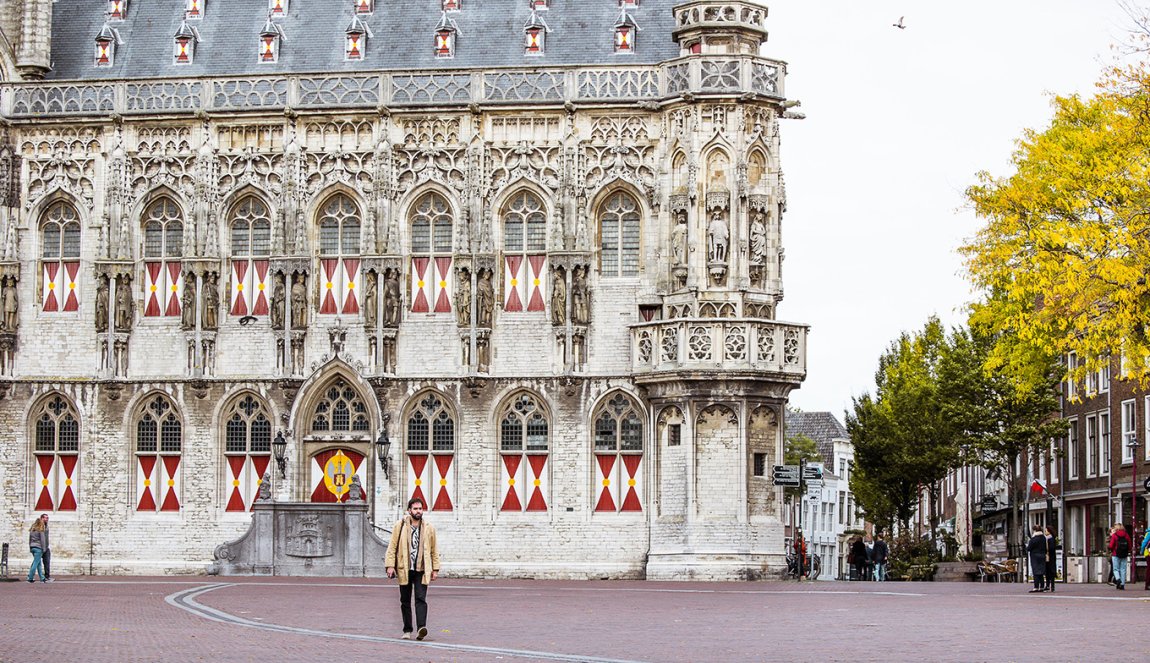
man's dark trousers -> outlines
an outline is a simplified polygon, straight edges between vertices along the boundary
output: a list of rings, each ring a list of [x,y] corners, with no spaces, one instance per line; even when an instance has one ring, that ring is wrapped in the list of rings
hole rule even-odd
[[[400,598],[403,623],[403,631],[408,633],[413,631],[411,607],[411,600],[414,588],[416,618],[417,626],[421,628],[426,626],[427,610],[426,596],[427,586],[423,582],[423,572],[408,571],[408,583],[400,586]]]

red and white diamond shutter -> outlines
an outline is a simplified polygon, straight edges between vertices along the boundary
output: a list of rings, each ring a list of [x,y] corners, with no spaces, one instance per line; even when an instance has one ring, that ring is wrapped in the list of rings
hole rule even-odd
[[[251,310],[249,299],[251,291],[251,261],[243,259],[233,261],[231,279],[231,294],[232,300],[229,313],[233,316],[247,316]]]
[[[513,255],[505,257],[504,282],[504,311],[509,313],[520,312],[524,311],[524,300],[523,273],[524,261],[522,255]]]
[[[594,419],[593,434],[597,497],[594,508],[595,512],[642,512],[644,427],[642,410],[634,399],[621,392],[617,392],[601,404]]]
[[[79,310],[80,294],[78,288],[78,278],[81,234],[78,213],[69,203],[59,201],[46,208],[41,220],[41,268],[42,272],[41,287],[41,311],[45,313],[74,312]]]
[[[452,278],[451,273],[452,257],[438,257],[434,260],[436,271],[434,284],[435,288],[434,294],[435,302],[434,313],[450,313],[452,309]]]
[[[250,510],[257,496],[263,475],[269,466],[271,457],[267,455],[229,455],[227,459],[230,483],[229,488],[229,495],[226,510],[230,512],[244,512]]]
[[[596,454],[595,459],[599,482],[599,494],[595,507],[595,512],[637,512],[642,511],[640,495],[642,494],[641,473],[642,455],[638,454]]]
[[[545,311],[544,298],[546,283],[546,255],[530,255],[527,261],[530,273],[528,282],[526,283],[527,299],[527,312],[541,312]]]
[[[431,504],[427,496],[427,489],[431,473],[430,454],[408,454],[407,493],[410,499],[418,499],[426,506]]]
[[[432,472],[434,484],[433,488],[435,495],[430,508],[434,511],[453,511],[452,495],[455,481],[454,454],[432,454]]]
[[[431,258],[425,258],[417,257],[412,259],[411,280],[411,297],[412,305],[411,312],[416,313],[429,313],[432,300],[432,275],[428,273],[431,265]]]
[[[549,492],[547,465],[549,456],[545,454],[505,454],[501,457],[504,482],[504,491],[502,498],[501,511],[513,512],[520,511],[548,511],[547,496]]]

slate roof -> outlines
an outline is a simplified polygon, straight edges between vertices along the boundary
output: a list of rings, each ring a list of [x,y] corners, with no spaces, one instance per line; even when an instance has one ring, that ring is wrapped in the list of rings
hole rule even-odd
[[[130,0],[126,19],[110,23],[124,41],[116,47],[113,67],[94,67],[95,38],[105,21],[106,2],[98,0],[57,0],[53,6],[52,67],[48,79],[115,79],[350,72],[395,69],[440,69],[617,64],[653,64],[679,56],[679,50],[671,35],[674,25],[672,7],[683,0],[642,0],[639,7],[627,10],[640,28],[635,54],[618,55],[613,52],[614,26],[621,14],[617,0],[552,0],[551,9],[539,13],[549,27],[543,56],[524,56],[523,27],[531,14],[527,0],[464,0],[463,10],[447,14],[459,28],[455,58],[445,59],[434,57],[434,30],[442,16],[440,0],[376,0],[374,14],[361,16],[372,32],[363,61],[344,60],[345,31],[354,14],[352,0],[291,0],[286,17],[273,19],[285,34],[277,63],[260,63],[257,59],[258,36],[268,19],[268,0],[207,0],[203,18],[187,21],[201,36],[191,65],[174,65],[173,38],[184,18],[185,0]]]
[[[785,429],[787,438],[798,435],[803,435],[815,441],[827,471],[835,473],[834,460],[834,440],[849,440],[849,434],[844,425],[830,412],[795,412],[788,410],[785,417]]]

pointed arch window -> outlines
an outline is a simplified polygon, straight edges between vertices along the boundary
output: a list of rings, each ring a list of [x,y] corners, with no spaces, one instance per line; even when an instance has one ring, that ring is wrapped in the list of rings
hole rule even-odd
[[[600,215],[600,274],[605,277],[630,277],[639,275],[640,254],[641,219],[639,202],[626,191],[619,191],[610,195],[603,204]]]
[[[641,409],[633,399],[621,393],[616,393],[600,406],[594,417],[593,441],[595,464],[595,483],[592,490],[596,498],[594,512],[642,512],[644,432],[644,420]]]
[[[81,248],[81,227],[76,208],[68,202],[58,201],[49,206],[42,215],[40,223],[41,247],[41,267],[42,283],[41,310],[45,313],[74,312],[79,310],[80,296],[78,282]]]
[[[339,193],[328,198],[321,208],[319,223],[319,252],[321,271],[319,302],[319,314],[338,314],[350,315],[359,313],[358,286],[361,261],[360,252],[361,215],[359,206],[346,194]]]
[[[252,194],[239,200],[232,208],[230,216],[231,287],[230,315],[239,317],[251,315],[266,316],[270,311],[268,286],[271,231],[271,215],[265,202]]]
[[[528,511],[547,511],[550,500],[548,464],[550,443],[550,418],[540,400],[532,394],[522,392],[515,395],[504,405],[499,422],[500,457],[504,482],[504,489],[501,511],[507,512]]]
[[[140,512],[180,512],[181,504],[183,471],[181,467],[182,453],[182,423],[174,403],[165,395],[157,394],[145,399],[135,414],[136,510]]]
[[[59,394],[52,394],[43,399],[32,411],[36,484],[34,494],[36,498],[34,509],[38,511],[76,511],[79,491],[79,418],[73,402]]]
[[[228,485],[225,491],[227,496],[226,511],[233,512],[249,511],[257,496],[262,477],[270,465],[272,437],[272,427],[271,418],[266,404],[250,393],[235,398],[225,411],[224,418],[225,428],[223,437],[225,441],[224,455],[227,468]]]
[[[370,433],[370,420],[368,408],[359,393],[343,378],[337,378],[324,392],[322,397],[316,404],[310,423],[310,433],[324,435],[345,432]]]
[[[440,395],[435,393],[427,393],[418,397],[409,412],[406,422],[406,459],[408,495],[412,498],[420,498],[430,511],[453,511],[456,480],[454,465],[455,453],[455,418]]]
[[[182,272],[182,243],[184,226],[182,212],[173,200],[162,196],[147,207],[144,214],[144,256],[145,260],[144,297],[144,317],[177,317],[181,316]]]
[[[504,206],[502,213],[504,241],[504,276],[503,311],[509,313],[545,311],[545,301],[547,269],[546,250],[547,220],[543,200],[530,190],[522,190],[512,196]]]
[[[410,213],[411,241],[411,291],[412,313],[450,313],[452,309],[452,281],[453,219],[451,206],[445,197],[436,192],[428,192],[419,198],[412,207]]]

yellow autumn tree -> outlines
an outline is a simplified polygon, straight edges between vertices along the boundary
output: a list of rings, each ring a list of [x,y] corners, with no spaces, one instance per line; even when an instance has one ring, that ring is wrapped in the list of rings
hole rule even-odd
[[[962,249],[971,279],[985,296],[973,309],[972,322],[987,325],[999,338],[987,369],[1008,371],[1024,383],[1042,384],[1039,374],[1049,359],[1075,352],[1080,363],[1068,371],[1076,381],[1112,356],[1123,356],[1122,372],[1145,382],[1148,375],[1150,308],[1150,76],[1144,66],[1113,70],[1092,98],[1058,97],[1053,100],[1054,117],[1048,129],[1025,132],[1013,157],[1014,174],[998,178],[984,172],[966,193],[985,225]]]

